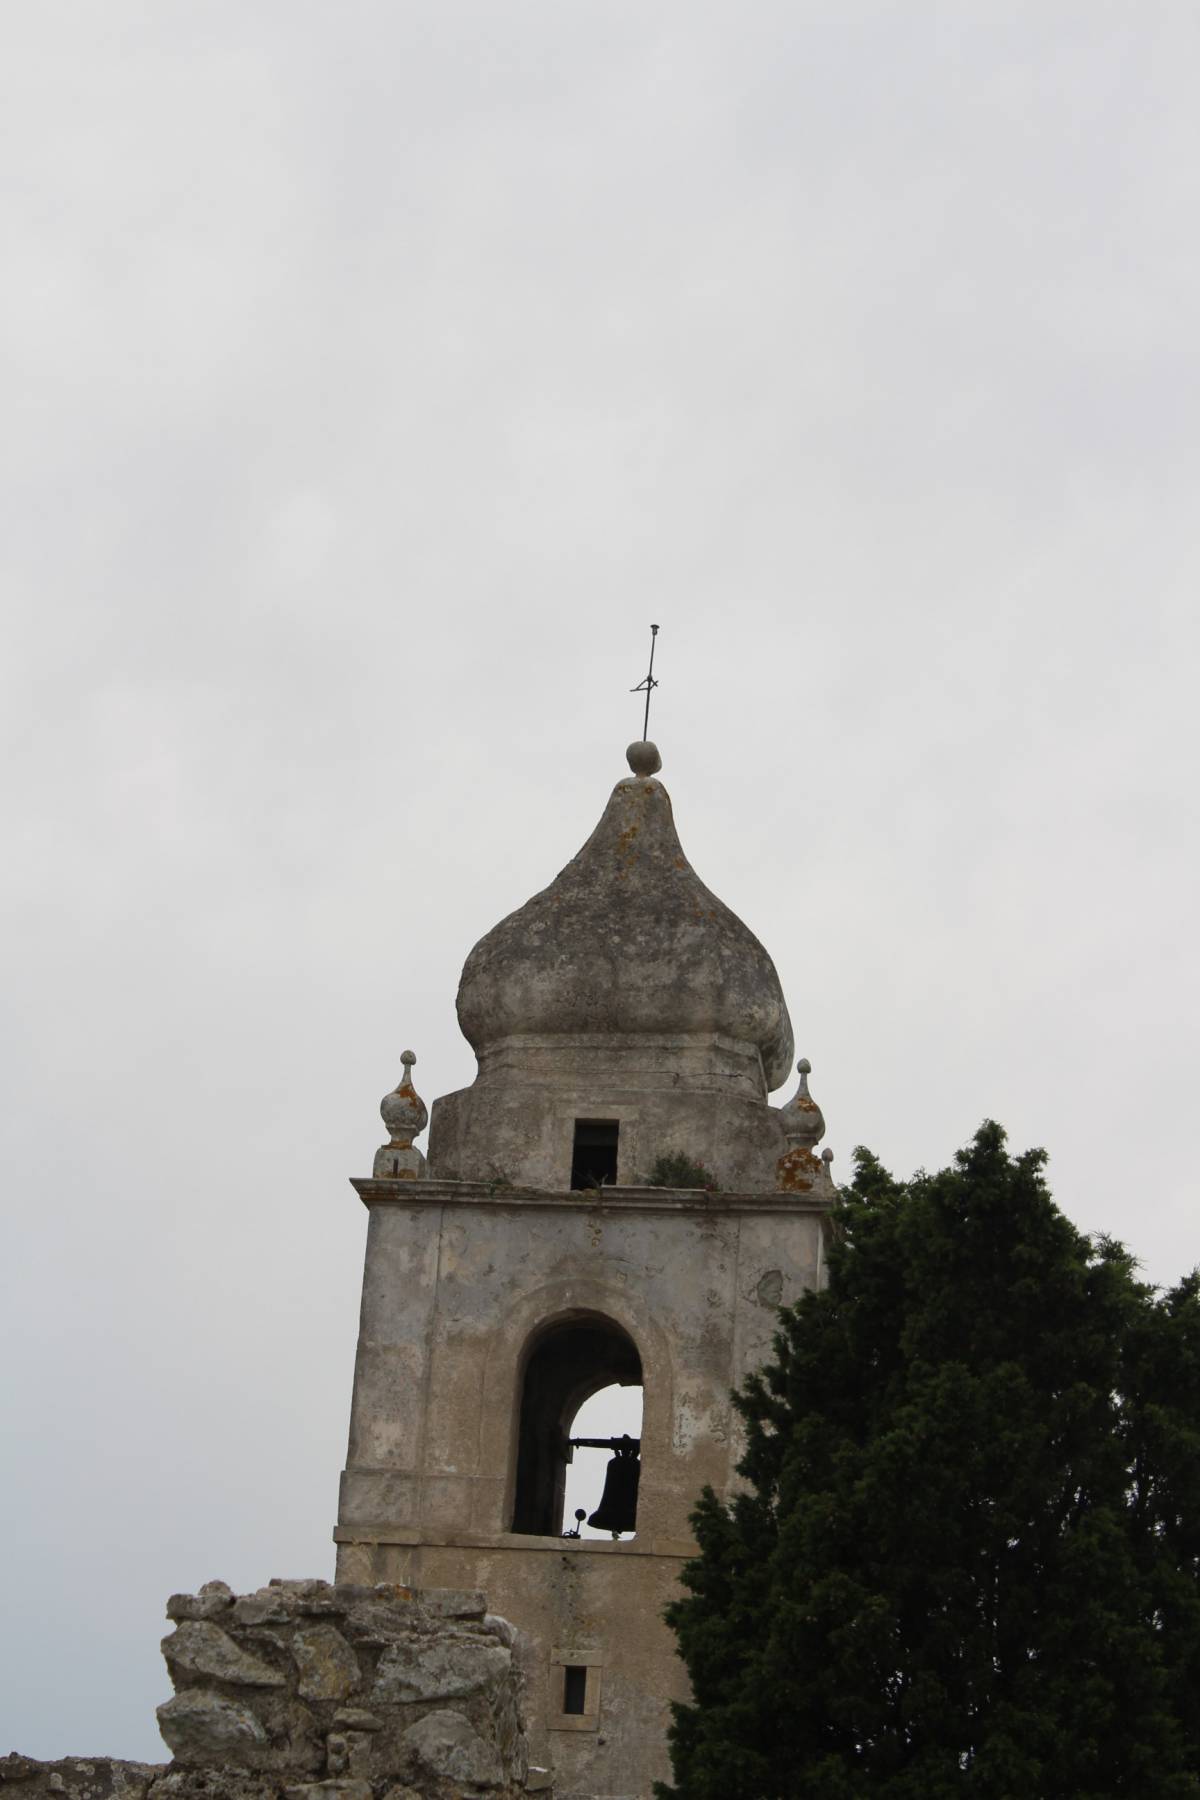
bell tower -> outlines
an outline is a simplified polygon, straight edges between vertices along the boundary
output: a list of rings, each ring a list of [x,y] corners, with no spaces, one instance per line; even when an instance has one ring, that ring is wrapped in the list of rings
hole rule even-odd
[[[638,741],[587,844],[550,885],[488,933],[466,958],[457,1015],[479,1062],[474,1084],[433,1103],[427,1161],[412,1143],[426,1123],[406,1052],[404,1079],[381,1107],[391,1137],[356,1188],[369,1213],[359,1344],[338,1527],[338,1580],[477,1589],[524,1633],[532,1756],[553,1771],[555,1800],[645,1800],[668,1771],[665,1742],[670,1699],[686,1697],[686,1679],[661,1613],[693,1548],[688,1515],[704,1484],[731,1493],[740,1444],[729,1392],[768,1357],[778,1309],[821,1281],[824,1223],[836,1196],[803,1061],[799,1092],[781,1109],[767,1100],[791,1070],[792,1028],[774,964],[753,933],[698,880],[679,841],[655,745]],[[563,1509],[567,1469],[582,1441],[573,1421],[588,1397],[613,1384],[643,1391],[641,1437],[615,1438],[604,1487],[586,1507],[606,1536],[579,1536]]]

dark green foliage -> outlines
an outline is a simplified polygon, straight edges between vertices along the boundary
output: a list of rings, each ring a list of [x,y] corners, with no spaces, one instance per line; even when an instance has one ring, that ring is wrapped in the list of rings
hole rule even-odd
[[[837,1217],[828,1288],[783,1315],[773,1363],[736,1398],[749,1438],[742,1470],[751,1486],[726,1509],[707,1490],[693,1518],[701,1553],[684,1571],[685,1594],[668,1612],[693,1683],[694,1705],[676,1708],[671,1747],[677,1800],[851,1800],[958,1800],[1177,1800],[1200,1795],[1200,1297],[1195,1276],[1161,1299],[1139,1282],[1119,1245],[1089,1242],[1056,1210],[1043,1181],[1041,1151],[1009,1158],[1000,1127],[988,1122],[950,1169],[900,1185],[861,1150],[853,1189]]]
[[[646,1181],[646,1185],[672,1188],[717,1190],[717,1182],[711,1171],[703,1164],[682,1153],[673,1153],[658,1157]]]

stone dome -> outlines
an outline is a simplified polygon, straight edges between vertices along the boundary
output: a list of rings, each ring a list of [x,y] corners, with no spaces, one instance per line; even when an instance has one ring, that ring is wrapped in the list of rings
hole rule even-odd
[[[507,1038],[526,1036],[622,1035],[667,1037],[718,1035],[758,1047],[769,1092],[790,1075],[793,1045],[790,1020],[774,963],[754,934],[700,881],[681,849],[668,792],[652,775],[619,780],[596,828],[584,846],[550,885],[497,925],[472,950],[463,969],[457,1004],[462,1031],[478,1055]]]

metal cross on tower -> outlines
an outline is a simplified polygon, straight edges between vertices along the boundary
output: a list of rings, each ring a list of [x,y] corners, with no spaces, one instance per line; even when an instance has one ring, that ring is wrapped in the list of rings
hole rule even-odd
[[[645,692],[646,696],[643,732],[643,742],[648,738],[648,723],[650,702],[652,691],[660,684],[653,676],[653,667],[655,643],[659,628],[657,624],[650,625],[652,635],[649,668],[647,675],[631,692]]]

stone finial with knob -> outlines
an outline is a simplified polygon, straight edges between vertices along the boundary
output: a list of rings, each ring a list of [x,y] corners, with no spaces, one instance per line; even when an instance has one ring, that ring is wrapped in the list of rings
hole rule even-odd
[[[800,1144],[812,1150],[824,1135],[825,1123],[821,1110],[810,1094],[808,1080],[812,1065],[807,1057],[802,1057],[797,1064],[797,1071],[800,1077],[798,1090],[791,1100],[780,1111],[780,1118],[789,1145]]]
[[[788,1148],[777,1164],[777,1190],[784,1192],[809,1192],[817,1196],[833,1198],[836,1194],[830,1171],[833,1154],[827,1147],[818,1157],[814,1150],[825,1133],[825,1122],[820,1107],[812,1097],[808,1085],[811,1064],[806,1057],[798,1061],[799,1087],[791,1100],[778,1111]]]
[[[380,1113],[389,1135],[389,1142],[376,1152],[373,1175],[378,1179],[420,1179],[425,1171],[425,1157],[413,1147],[413,1138],[423,1130],[428,1120],[428,1112],[424,1102],[416,1092],[411,1079],[411,1070],[417,1059],[411,1049],[402,1052],[403,1073],[399,1085],[380,1102]]]

